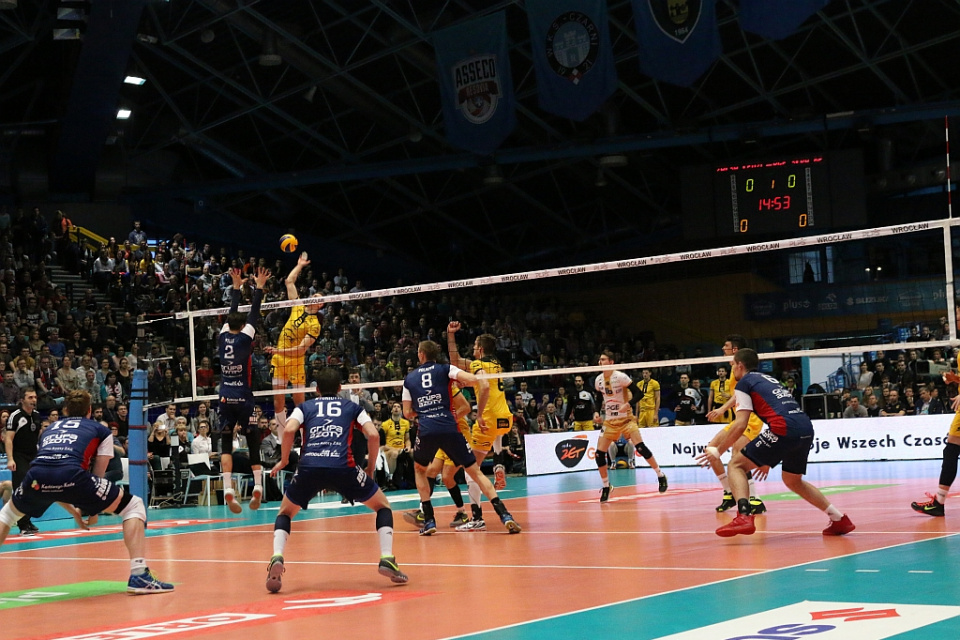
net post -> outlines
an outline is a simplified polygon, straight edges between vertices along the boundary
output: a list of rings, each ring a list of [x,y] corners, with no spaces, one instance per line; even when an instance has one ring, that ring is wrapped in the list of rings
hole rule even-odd
[[[147,381],[147,371],[140,369],[133,371],[133,377],[128,415],[130,419],[129,432],[129,476],[131,493],[141,498],[145,503],[149,502],[147,475],[148,458],[147,453],[147,426],[145,402],[148,394]]]
[[[951,239],[953,226],[945,225],[943,229],[944,254],[945,262],[945,293],[947,305],[947,316],[948,318],[950,341],[957,341],[957,321],[953,263],[952,256],[952,244]]]
[[[197,377],[198,361],[195,340],[194,317],[190,312],[190,306],[191,300],[187,299],[187,306],[188,338],[189,350],[191,366],[191,374],[192,396],[195,400],[198,396]]]

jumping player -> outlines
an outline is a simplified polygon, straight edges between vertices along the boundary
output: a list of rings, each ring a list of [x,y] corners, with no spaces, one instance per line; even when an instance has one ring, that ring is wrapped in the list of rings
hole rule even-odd
[[[741,450],[735,452],[728,466],[729,481],[738,507],[738,515],[729,523],[718,528],[715,533],[722,537],[731,537],[739,534],[748,535],[755,533],[755,525],[748,497],[747,472],[761,466],[772,467],[781,462],[783,482],[793,492],[828,515],[831,521],[822,535],[843,535],[856,529],[850,519],[831,504],[817,488],[802,479],[806,471],[809,449],[814,436],[813,424],[790,393],[774,378],[756,371],[759,361],[757,354],[753,349],[741,348],[734,356],[733,370],[738,382],[735,391],[737,406],[737,416],[719,446],[728,448],[740,438],[747,427],[751,413],[755,413],[769,427]],[[703,454],[697,458],[700,463],[706,465],[719,458],[719,447],[708,446]]]
[[[711,422],[729,422],[714,437],[707,446],[715,446],[722,455],[726,451],[719,446],[731,429],[730,421],[725,418],[728,412],[736,409],[736,396],[731,394],[724,403],[707,413],[707,419]],[[711,461],[710,465],[722,486],[724,491],[722,502],[716,508],[716,512],[723,512],[736,505],[730,486],[727,473],[719,460]],[[763,422],[755,414],[751,414],[744,432],[734,445],[734,450],[739,451],[760,434],[763,428]],[[758,515],[767,511],[766,506],[756,495],[755,479],[753,472],[747,472],[751,515]],[[732,357],[742,348],[746,346],[746,340],[742,335],[731,334],[726,337],[722,348],[724,355]],[[733,372],[733,360],[730,364],[731,375],[729,389],[734,390],[739,380]],[[769,467],[762,467],[757,470],[757,479],[763,480],[769,471]]]
[[[489,384],[489,398],[480,418],[473,427],[470,444],[478,465],[480,466],[492,448],[497,457],[502,453],[502,437],[510,432],[513,421],[513,415],[505,397],[502,377],[497,379]],[[502,367],[494,355],[496,347],[496,338],[489,334],[482,334],[476,338],[473,347],[473,360],[464,359],[459,355],[454,334],[462,327],[459,322],[451,321],[447,328],[448,354],[452,365],[476,375],[497,375],[502,373]],[[458,531],[482,530],[485,526],[483,522],[481,503],[481,491],[478,485],[468,478],[468,493],[470,497],[472,516],[471,521],[457,528]],[[506,474],[504,465],[495,456],[494,475],[494,489],[499,490],[506,488]]]
[[[408,578],[399,568],[393,553],[393,513],[389,502],[374,480],[376,456],[369,456],[365,470],[358,466],[352,454],[351,443],[358,430],[366,438],[370,451],[375,451],[379,443],[379,432],[365,410],[351,400],[337,397],[341,387],[339,371],[335,368],[323,368],[316,379],[318,397],[297,406],[286,421],[281,442],[281,459],[269,473],[274,477],[287,466],[297,430],[303,429],[301,454],[297,471],[285,492],[275,524],[272,557],[268,566],[267,590],[273,593],[280,591],[282,576],[285,570],[283,553],[291,531],[291,521],[322,489],[334,490],[349,500],[361,502],[376,513],[376,527],[380,548],[378,572],[396,583],[406,583]]]
[[[938,488],[935,494],[927,494],[928,502],[911,502],[911,507],[916,511],[930,516],[941,517],[945,515],[944,505],[950,488],[956,478],[958,470],[958,457],[960,457],[960,394],[952,399],[952,405],[955,415],[949,429],[943,452],[943,456]],[[948,371],[943,374],[943,380],[948,384],[960,383],[960,377],[955,373]]]
[[[420,535],[431,535],[437,531],[426,472],[427,467],[441,448],[455,465],[463,466],[466,474],[487,497],[510,534],[520,533],[521,528],[500,500],[494,487],[482,472],[459,430],[452,410],[451,387],[453,382],[474,387],[477,393],[478,407],[478,422],[482,430],[489,393],[489,387],[485,380],[451,365],[436,363],[440,352],[437,344],[428,340],[418,344],[419,367],[408,373],[404,381],[402,396],[404,416],[410,420],[419,415],[419,424],[414,451],[416,481],[424,516],[424,523],[420,531]],[[485,524],[481,518],[472,530],[485,530]]]
[[[291,308],[290,315],[279,336],[277,347],[266,349],[267,353],[272,354],[273,387],[278,393],[274,396],[275,418],[282,427],[286,419],[286,391],[288,384],[294,387],[303,387],[305,383],[305,354],[318,338],[321,332],[321,325],[316,315],[323,306],[323,303],[304,305],[297,305]],[[310,264],[305,251],[284,281],[288,300],[294,300],[299,298],[296,282],[302,269]],[[305,394],[301,392],[292,393],[294,407],[304,402]]]
[[[123,539],[130,557],[130,575],[127,586],[127,593],[139,595],[172,592],[174,585],[160,581],[147,567],[145,559],[145,541],[146,509],[141,497],[131,495],[103,477],[109,462],[114,456],[113,435],[108,427],[90,419],[91,403],[87,391],[77,390],[68,393],[64,403],[65,417],[48,426],[41,438],[37,455],[24,480],[16,489],[12,498],[0,511],[0,545],[5,540],[13,525],[24,513],[38,518],[55,502],[61,503],[70,511],[81,528],[86,529],[95,524],[99,513],[108,511],[122,518]]]
[[[602,430],[596,445],[596,461],[603,485],[600,497],[600,503],[607,502],[613,488],[610,483],[607,465],[607,451],[612,443],[618,440],[621,434],[625,435],[634,445],[658,476],[658,486],[660,494],[668,489],[667,478],[660,468],[652,453],[643,441],[630,404],[632,394],[629,389],[633,382],[627,374],[614,370],[606,370],[596,377],[595,388],[604,398],[604,420]],[[599,357],[599,365],[605,366],[614,364],[613,353],[606,351]]]
[[[238,425],[247,439],[254,478],[254,486],[249,506],[253,511],[259,508],[263,492],[262,483],[262,468],[260,454],[260,432],[256,424],[250,425],[254,404],[250,383],[251,375],[250,362],[257,322],[260,318],[260,307],[263,295],[263,288],[270,275],[269,271],[260,267],[254,279],[257,288],[252,292],[251,309],[246,316],[238,310],[243,277],[239,269],[231,269],[230,274],[233,284],[231,306],[227,321],[221,328],[218,345],[221,374],[219,416],[222,428],[221,439],[221,466],[224,488],[224,501],[232,513],[239,514],[242,510],[232,485],[233,439],[234,426]]]

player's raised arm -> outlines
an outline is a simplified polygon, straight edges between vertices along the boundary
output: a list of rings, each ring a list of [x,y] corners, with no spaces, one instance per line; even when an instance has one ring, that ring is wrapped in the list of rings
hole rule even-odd
[[[447,332],[447,337],[448,355],[450,360],[450,364],[465,370],[469,369],[470,361],[460,356],[456,342],[455,333],[461,328],[461,324],[455,320],[448,323]]]
[[[285,280],[287,294],[288,300],[294,300],[299,298],[299,293],[297,289],[296,283],[303,268],[311,263],[307,256],[307,252],[302,252],[296,265],[291,270]]]
[[[260,318],[260,306],[262,302],[264,287],[270,276],[270,271],[262,267],[258,267],[257,273],[254,279],[257,288],[252,293],[251,308],[248,314],[247,323],[255,327]]]

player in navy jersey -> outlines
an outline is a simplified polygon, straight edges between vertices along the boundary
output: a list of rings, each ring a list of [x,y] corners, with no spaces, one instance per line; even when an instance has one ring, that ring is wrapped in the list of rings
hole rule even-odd
[[[221,464],[224,488],[224,500],[231,512],[238,514],[242,511],[232,484],[233,431],[236,424],[247,439],[251,465],[254,477],[254,487],[249,507],[254,510],[259,508],[262,495],[262,468],[260,454],[260,433],[256,424],[250,425],[254,404],[250,383],[251,375],[251,356],[257,323],[259,319],[264,286],[270,275],[269,271],[260,267],[254,279],[257,288],[252,292],[251,308],[246,316],[238,310],[243,277],[239,269],[231,269],[230,274],[233,284],[230,312],[219,336],[219,359],[221,371],[220,395],[221,453]]]
[[[276,592],[281,589],[281,578],[285,570],[283,554],[291,529],[291,520],[323,489],[333,490],[351,502],[361,502],[376,513],[376,526],[380,547],[379,573],[395,583],[407,583],[408,577],[399,569],[392,551],[393,535],[393,514],[389,501],[373,479],[377,456],[370,456],[364,470],[353,457],[351,443],[360,434],[367,439],[368,451],[376,451],[379,445],[379,432],[364,409],[349,399],[337,397],[341,389],[339,369],[323,368],[316,379],[318,397],[297,405],[286,420],[281,443],[281,459],[270,472],[274,477],[287,466],[297,430],[302,429],[302,443],[298,468],[283,498],[275,524],[272,557],[268,566],[267,591]]]
[[[490,389],[484,379],[451,365],[436,363],[441,348],[435,343],[426,339],[418,344],[419,367],[411,371],[405,378],[402,395],[404,416],[411,421],[418,416],[419,424],[414,449],[415,477],[425,521],[420,531],[420,535],[433,535],[437,530],[431,498],[431,489],[426,476],[426,469],[440,448],[457,466],[463,466],[466,475],[479,485],[482,492],[490,501],[509,533],[519,533],[521,528],[500,500],[494,486],[481,471],[474,455],[470,450],[464,437],[459,431],[453,409],[453,396],[450,385],[455,381],[462,386],[474,386],[477,392],[479,426],[481,430],[494,429],[497,425],[485,425],[483,416]],[[485,524],[481,521],[471,530],[485,530]]]
[[[148,569],[144,558],[146,510],[141,498],[127,494],[124,490],[103,477],[109,462],[114,456],[113,437],[109,428],[89,418],[91,409],[90,395],[86,391],[78,390],[69,392],[64,403],[64,413],[68,416],[51,424],[41,436],[38,453],[24,480],[15,491],[12,499],[0,511],[0,545],[5,539],[13,526],[24,513],[38,518],[55,502],[60,503],[71,512],[80,527],[86,529],[96,523],[97,513],[108,512],[119,515],[122,520],[123,538],[131,559],[131,568],[127,591],[133,594],[151,594],[174,591],[174,585],[159,581]]]
[[[717,446],[708,446],[698,460],[704,467],[719,457],[719,451],[732,446],[747,428],[751,413],[755,413],[768,427],[760,435],[734,454],[728,466],[728,475],[734,497],[737,501],[738,513],[734,520],[716,530],[717,536],[728,537],[740,534],[749,535],[755,532],[754,517],[751,513],[747,472],[765,465],[773,467],[782,462],[782,479],[787,487],[809,503],[825,512],[830,518],[830,525],[822,531],[824,535],[842,535],[853,531],[855,527],[848,517],[833,506],[817,488],[803,480],[814,433],[812,422],[802,410],[790,391],[784,388],[777,379],[756,371],[759,361],[756,350],[741,348],[734,355],[733,370],[738,382],[735,389],[737,404],[736,417],[723,441]]]

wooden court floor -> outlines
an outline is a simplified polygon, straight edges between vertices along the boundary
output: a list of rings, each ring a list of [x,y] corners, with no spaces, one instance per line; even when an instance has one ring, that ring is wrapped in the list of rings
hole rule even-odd
[[[423,539],[399,515],[417,504],[413,492],[391,493],[396,518],[395,553],[411,582],[396,586],[377,574],[378,547],[372,512],[327,498],[297,516],[286,552],[287,570],[280,594],[266,593],[264,581],[277,502],[235,517],[220,506],[150,510],[148,563],[161,579],[177,584],[174,594],[129,597],[124,592],[128,563],[115,518],[104,518],[92,532],[75,532],[69,520],[42,522],[40,538],[10,537],[0,550],[0,639],[13,640],[68,638],[125,639],[161,636],[236,639],[238,635],[419,640],[461,637],[510,638],[579,638],[610,634],[633,638],[732,638],[758,632],[783,618],[787,626],[771,637],[904,638],[960,638],[960,500],[948,502],[946,518],[931,518],[912,512],[908,504],[936,486],[939,461],[819,464],[812,466],[809,478],[855,521],[858,530],[843,538],[824,538],[820,532],[828,518],[802,501],[790,499],[776,474],[759,488],[769,507],[754,536],[721,539],[712,532],[732,515],[714,513],[721,494],[711,473],[697,469],[667,469],[671,490],[660,495],[650,469],[613,471],[614,494],[607,505],[598,504],[599,478],[595,472],[511,480],[502,497],[525,531],[508,536],[487,504],[488,532],[461,534],[445,528],[454,511],[447,496],[436,498],[440,535]],[[817,633],[789,624],[812,622],[795,608],[814,601]]]

